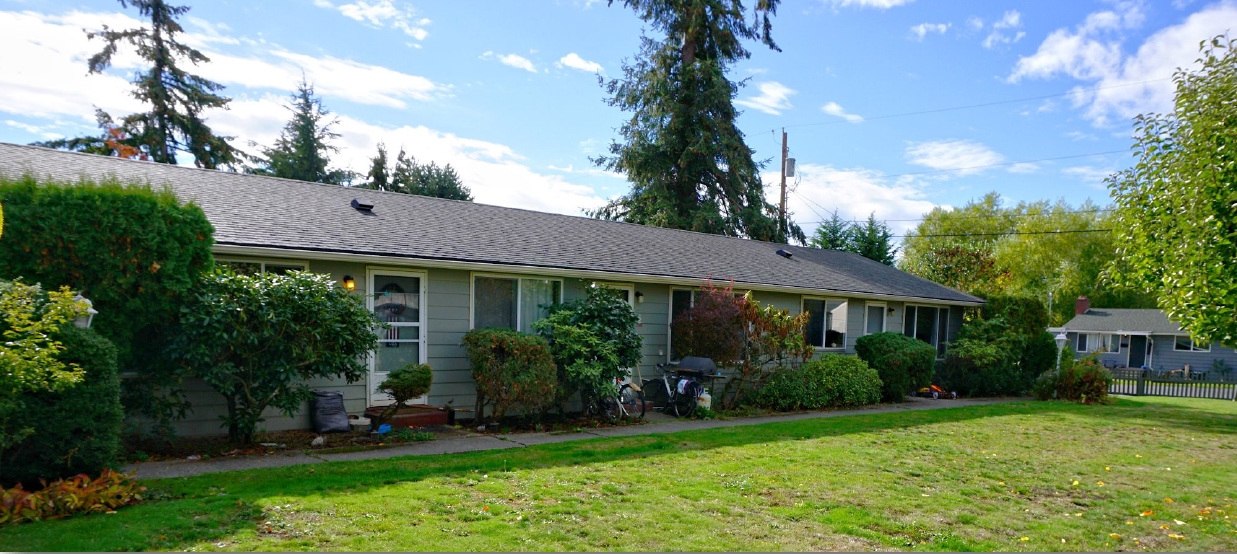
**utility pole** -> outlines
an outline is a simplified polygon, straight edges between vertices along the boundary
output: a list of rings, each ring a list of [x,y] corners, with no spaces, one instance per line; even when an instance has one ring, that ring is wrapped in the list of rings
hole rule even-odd
[[[787,199],[786,176],[788,149],[787,142],[787,134],[783,127],[782,132],[781,165],[780,190],[780,214],[783,227],[786,225],[786,217],[787,211],[786,207]]]

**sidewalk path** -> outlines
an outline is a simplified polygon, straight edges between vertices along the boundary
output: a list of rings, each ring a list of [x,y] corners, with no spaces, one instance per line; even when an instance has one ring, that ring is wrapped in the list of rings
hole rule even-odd
[[[219,472],[343,461],[382,459],[404,456],[444,454],[517,448],[541,444],[557,443],[602,438],[672,433],[676,432],[856,415],[957,408],[1023,400],[1022,398],[970,400],[933,400],[908,398],[908,402],[855,409],[810,412],[717,420],[673,420],[660,423],[592,429],[575,433],[525,433],[498,435],[472,434],[417,443],[344,453],[319,453],[308,450],[267,455],[205,460],[179,460],[131,464],[122,469],[128,473],[135,472],[140,479],[184,477]]]

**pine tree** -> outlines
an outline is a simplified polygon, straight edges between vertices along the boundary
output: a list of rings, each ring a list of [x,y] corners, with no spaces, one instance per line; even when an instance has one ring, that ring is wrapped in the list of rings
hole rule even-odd
[[[331,131],[331,126],[338,121],[334,118],[327,120],[329,113],[322,105],[320,99],[315,97],[313,87],[303,79],[292,97],[291,105],[286,106],[292,113],[292,119],[287,123],[273,147],[262,149],[264,166],[250,171],[254,173],[304,181],[342,185],[352,178],[352,172],[336,168],[329,168],[329,154],[338,152],[338,148],[327,143],[341,135]]]
[[[214,108],[226,109],[229,99],[218,94],[224,87],[217,83],[187,72],[178,65],[178,60],[186,60],[195,65],[210,61],[201,52],[178,41],[176,35],[184,31],[176,19],[190,10],[188,6],[170,6],[162,0],[119,0],[123,7],[135,7],[143,17],[149,19],[149,27],[117,31],[104,26],[101,32],[87,33],[89,38],[102,38],[105,48],[88,59],[89,73],[99,73],[107,69],[122,42],[132,45],[139,57],[149,63],[150,68],[135,75],[133,96],[149,106],[149,111],[129,115],[121,119],[119,127],[153,162],[175,164],[178,151],[191,154],[197,167],[214,169],[220,167],[237,165],[246,155],[227,143],[232,137],[217,137],[202,118],[202,112]]]
[[[899,249],[893,245],[891,232],[885,222],[877,221],[873,212],[864,223],[854,225],[850,231],[852,238],[852,251],[865,257],[890,266],[894,265],[895,257]]]
[[[642,35],[642,49],[634,61],[623,63],[623,77],[602,84],[610,97],[606,102],[632,115],[620,128],[621,142],[612,142],[608,154],[591,160],[598,166],[625,174],[633,187],[629,193],[590,213],[594,217],[785,243],[789,237],[806,243],[800,227],[778,217],[776,208],[765,201],[758,165],[735,122],[738,113],[733,104],[739,86],[727,79],[727,71],[734,62],[751,57],[741,41],[754,40],[778,51],[771,37],[770,15],[774,14],[778,0],[758,0],[748,23],[741,0],[623,0],[644,22],[665,35],[659,41]]]
[[[852,251],[853,245],[852,226],[848,221],[841,218],[836,210],[829,219],[820,224],[810,241],[810,246],[817,248],[846,251]]]
[[[420,164],[402,149],[397,153],[395,166],[391,170],[388,156],[384,145],[379,144],[377,154],[371,160],[371,170],[367,176],[369,180],[363,187],[371,189],[456,200],[473,201],[470,189],[464,185],[457,172],[448,164],[440,168],[436,163]]]

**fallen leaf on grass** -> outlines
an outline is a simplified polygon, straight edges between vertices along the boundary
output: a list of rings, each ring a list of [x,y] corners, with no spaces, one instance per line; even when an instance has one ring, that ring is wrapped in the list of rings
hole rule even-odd
[[[1166,530],[1171,528],[1167,525],[1167,524],[1163,524],[1158,527],[1162,530]]]
[[[1108,466],[1104,467],[1105,471],[1111,471],[1110,467]]]
[[[1123,537],[1119,534],[1115,533],[1110,533],[1109,536],[1114,539],[1120,539]]]
[[[1183,535],[1173,533],[1169,533],[1168,537],[1178,540],[1184,540],[1186,537]]]
[[[1165,497],[1164,500],[1167,503],[1173,503],[1174,501],[1173,499],[1169,497]]]
[[[1180,520],[1174,520],[1174,522],[1178,525],[1185,525],[1186,523]]]
[[[1029,537],[1021,537],[1020,540],[1021,541],[1025,542],[1030,540]]]
[[[1126,521],[1126,525],[1133,525],[1133,522],[1131,521]]]
[[[1106,485],[1105,484],[1103,481],[1097,481],[1097,483],[1096,484],[1101,487]]]
[[[1072,486],[1077,486],[1080,484],[1078,480],[1074,480],[1071,485]]]
[[[1210,508],[1206,508],[1199,511],[1199,514],[1203,515],[1207,515],[1212,513],[1212,512]]]
[[[1153,515],[1155,513],[1151,510],[1146,510],[1142,512],[1141,511],[1140,517],[1144,517]]]
[[[1142,456],[1140,454],[1136,454],[1136,458],[1142,458]]]

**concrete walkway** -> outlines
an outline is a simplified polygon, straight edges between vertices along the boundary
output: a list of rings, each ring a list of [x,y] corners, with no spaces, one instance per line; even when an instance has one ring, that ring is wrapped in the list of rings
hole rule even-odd
[[[906,403],[880,405],[866,408],[733,418],[722,420],[678,420],[656,413],[648,413],[649,424],[601,428],[572,433],[523,433],[499,435],[469,434],[431,441],[342,453],[319,453],[311,450],[293,451],[268,455],[200,460],[177,460],[131,464],[122,469],[128,473],[135,472],[139,479],[174,478],[229,471],[346,461],[382,459],[404,456],[416,456],[518,448],[535,445],[603,438],[672,433],[676,432],[858,415],[955,408],[1008,402],[1022,399],[946,400],[909,398]]]

